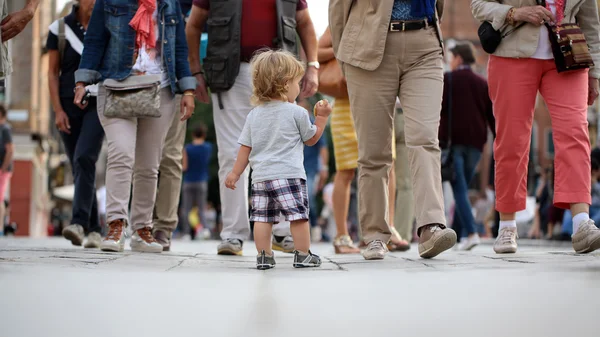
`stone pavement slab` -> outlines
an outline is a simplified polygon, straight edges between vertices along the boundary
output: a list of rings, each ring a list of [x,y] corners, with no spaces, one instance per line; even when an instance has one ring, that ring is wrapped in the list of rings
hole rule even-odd
[[[450,252],[431,260],[419,259],[415,245],[408,253],[392,253],[384,261],[366,261],[359,255],[335,255],[331,246],[317,243],[312,250],[323,257],[323,266],[317,269],[297,270],[292,267],[292,254],[276,253],[277,265],[274,270],[260,271],[255,270],[255,250],[252,242],[247,242],[243,257],[217,256],[215,241],[175,242],[172,252],[162,254],[110,253],[81,249],[60,238],[36,239],[0,238],[0,337],[47,337],[214,336],[218,337],[375,336],[463,336],[510,337],[597,336],[599,329],[595,319],[600,308],[600,253],[576,255],[568,244],[521,240],[519,253],[510,255],[495,255],[489,242],[469,252]]]

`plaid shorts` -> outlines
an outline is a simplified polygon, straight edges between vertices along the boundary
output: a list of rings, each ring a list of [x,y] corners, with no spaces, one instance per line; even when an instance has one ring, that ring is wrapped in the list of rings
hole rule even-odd
[[[270,223],[277,223],[279,219],[279,215],[283,214],[286,221],[309,220],[309,202],[306,181],[302,179],[278,179],[253,184],[251,193],[252,207],[250,221]]]

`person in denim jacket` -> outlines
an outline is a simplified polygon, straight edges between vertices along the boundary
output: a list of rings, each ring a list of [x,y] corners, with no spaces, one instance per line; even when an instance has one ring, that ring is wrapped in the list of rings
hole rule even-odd
[[[76,73],[75,103],[83,108],[82,99],[85,94],[85,85],[100,82],[107,79],[123,80],[129,77],[148,74],[162,74],[161,107],[161,118],[110,118],[103,115],[107,95],[105,87],[100,86],[97,105],[100,120],[105,131],[108,144],[108,158],[106,178],[108,235],[100,245],[103,251],[124,251],[125,227],[130,223],[133,231],[131,248],[135,251],[160,253],[164,248],[152,237],[152,217],[156,194],[158,171],[162,150],[168,130],[175,113],[175,94],[183,92],[181,107],[181,122],[187,120],[193,114],[196,79],[192,77],[187,59],[188,52],[185,37],[183,17],[179,3],[175,0],[97,0],[93,12],[84,41],[84,48],[79,69]],[[130,218],[128,212],[133,174],[133,192]]]

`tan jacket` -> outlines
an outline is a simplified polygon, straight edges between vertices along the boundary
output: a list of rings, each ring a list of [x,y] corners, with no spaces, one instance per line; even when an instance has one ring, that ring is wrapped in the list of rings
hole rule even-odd
[[[596,0],[566,0],[565,10],[563,23],[572,23],[577,22],[580,26],[590,47],[593,59],[596,67],[590,70],[590,75],[596,78],[600,78],[600,23],[598,11],[598,6]],[[507,31],[513,27],[509,28],[505,21],[509,10],[513,7],[517,8],[521,7],[537,5],[536,0],[505,0],[501,1],[493,0],[471,0],[471,6],[472,12],[476,19],[480,21],[490,21],[496,30]],[[527,58],[532,56],[535,52],[537,48],[540,36],[540,28],[530,24],[527,24],[505,38],[500,45],[494,54],[496,56],[516,58]]]
[[[390,24],[394,0],[330,0],[329,11],[329,20],[334,52],[337,59],[341,62],[370,71],[377,69],[381,63],[383,56]],[[444,0],[438,0],[436,4],[437,13],[441,19],[443,11]],[[442,48],[444,46],[438,19],[436,27]]]

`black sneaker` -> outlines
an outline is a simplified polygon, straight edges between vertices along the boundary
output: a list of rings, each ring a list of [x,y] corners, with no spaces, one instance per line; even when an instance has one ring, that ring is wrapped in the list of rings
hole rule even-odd
[[[321,266],[321,258],[318,256],[309,251],[307,255],[303,254],[298,251],[294,251],[294,260],[293,267],[298,268],[317,267]]]
[[[258,270],[265,270],[274,268],[276,263],[274,257],[274,255],[270,256],[266,255],[265,251],[263,250],[257,257],[257,265],[256,265]]]

